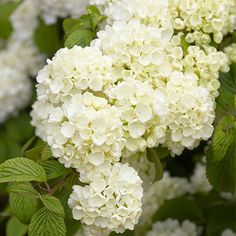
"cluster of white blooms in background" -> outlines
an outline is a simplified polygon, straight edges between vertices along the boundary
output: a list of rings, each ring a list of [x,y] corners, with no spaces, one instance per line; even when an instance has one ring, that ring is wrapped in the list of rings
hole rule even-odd
[[[200,235],[199,230],[196,225],[192,222],[188,220],[186,220],[181,223],[177,220],[173,219],[170,218],[165,221],[161,222],[156,222],[153,226],[151,231],[147,233],[147,236],[170,236],[198,236]]]
[[[6,46],[0,53],[0,69],[1,73],[0,78],[3,84],[0,88],[0,123],[4,122],[10,115],[16,114],[19,110],[27,105],[31,97],[31,82],[28,76],[36,75],[38,71],[41,67],[43,58],[37,51],[31,39],[30,30],[27,26],[34,27],[34,21],[31,20],[35,17],[34,9],[28,2],[19,6],[13,14],[11,19],[13,27],[13,32]],[[25,37],[21,37],[22,34]]]
[[[68,202],[70,207],[71,207],[74,219],[79,220],[88,225],[93,225],[115,231],[119,233],[123,232],[127,229],[133,230],[135,225],[137,224],[142,211],[142,205],[141,200],[143,195],[142,182],[135,170],[127,164],[116,163],[109,168],[107,167],[101,178],[95,180],[85,187],[77,186],[73,186],[73,191]]]
[[[198,163],[197,163],[195,168],[194,171],[193,175],[191,176],[190,180],[192,187],[192,192],[194,193],[199,192],[203,192],[207,193],[211,191],[212,189],[212,187],[209,182],[206,175],[206,166],[204,164]]]
[[[169,200],[179,196],[182,196],[188,193],[192,192],[192,187],[191,185],[186,178],[174,177],[170,176],[169,172],[165,172],[163,178],[159,181],[155,182],[145,193],[143,199],[143,212],[141,216],[139,224],[144,226],[147,225],[151,224],[152,216],[166,200]]]
[[[236,236],[236,233],[234,232],[230,229],[226,229],[222,232],[221,236]]]
[[[224,51],[227,55],[231,63],[236,63],[236,43],[234,43],[224,49]]]
[[[65,18],[71,16],[69,17],[77,18],[79,17],[86,12],[86,8],[89,4],[88,0],[49,0],[51,1],[45,0],[37,0],[38,7],[41,12],[42,12],[42,16],[47,24],[51,24],[56,22],[57,18]]]
[[[13,29],[12,33],[5,48],[0,53],[0,63],[1,73],[0,77],[4,82],[4,86],[0,86],[0,124],[10,115],[16,112],[27,105],[31,96],[31,82],[29,78],[31,76],[35,76],[45,63],[45,58],[37,49],[34,44],[33,38],[35,30],[38,25],[38,17],[41,13],[45,17],[46,23],[52,23],[58,17],[64,17],[69,16],[78,17],[85,12],[85,9],[88,4],[88,0],[83,0],[79,1],[75,0],[67,1],[46,1],[24,0],[19,5],[10,17]],[[15,87],[11,85],[15,83]],[[5,4],[8,1],[4,1]]]
[[[0,93],[0,123],[4,122],[6,118],[10,115],[13,115],[17,113],[17,111],[24,107],[29,101],[31,94],[31,85],[29,82],[27,76],[26,78],[24,74],[5,65],[3,67],[1,61],[0,63],[1,73],[0,78],[1,82]]]

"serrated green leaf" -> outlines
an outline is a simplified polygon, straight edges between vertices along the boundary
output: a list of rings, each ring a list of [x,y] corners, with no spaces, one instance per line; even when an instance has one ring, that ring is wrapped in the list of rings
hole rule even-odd
[[[33,216],[30,223],[28,232],[29,236],[66,236],[66,230],[65,223],[63,217],[58,214],[51,212],[46,208],[44,207],[36,212]]]
[[[233,141],[236,136],[236,121],[234,117],[230,116],[226,116],[225,118],[224,116],[216,127],[213,137],[212,150],[213,148],[213,156],[214,160],[218,161],[223,159],[225,156],[229,148]]]
[[[35,160],[44,161],[42,162],[49,160],[52,155],[50,147],[45,143],[41,142],[37,145],[34,147],[26,151],[25,150],[24,156],[28,158],[37,161]]]
[[[54,179],[59,177],[61,176],[68,175],[66,174],[70,173],[70,169],[64,167],[64,165],[63,165],[57,161],[51,160],[49,160],[43,164],[43,167],[46,173],[48,181],[49,180]]]
[[[215,161],[215,160],[212,149],[209,150],[207,155],[207,159],[206,170],[208,179],[210,183],[213,187],[219,191],[224,192],[230,192],[234,193],[236,190],[236,138],[233,143],[229,148],[225,156],[222,160],[218,161]]]
[[[9,182],[14,182],[33,181],[46,182],[46,174],[42,166],[41,166],[35,162],[26,158],[20,157],[16,157],[18,158],[11,159],[6,161],[0,165],[0,183]]]
[[[163,204],[158,210],[154,216],[153,219],[154,222],[158,220],[163,221],[161,220],[165,220],[169,218],[177,219],[181,221],[188,219],[189,220],[201,223],[204,219],[204,218],[203,214],[200,208],[191,197],[182,196],[174,199],[168,200],[165,202]]]
[[[156,171],[155,176],[156,174],[155,178],[155,181],[157,181],[161,179],[162,179],[163,175],[163,167],[159,157],[156,149],[152,148],[154,149],[147,149],[147,156],[148,160],[152,162],[153,164],[154,162],[155,168],[155,173]]]
[[[42,161],[46,161],[52,157],[51,149],[47,144],[43,149],[41,153],[41,159]]]
[[[65,217],[65,214],[64,209],[59,199],[53,196],[47,195],[42,195],[41,198],[41,200],[44,206],[50,211],[58,214],[62,216],[63,217]]]
[[[28,197],[35,198],[39,198],[40,195],[33,187],[29,182],[20,182],[16,183],[12,183],[8,189],[9,192],[12,193],[18,194]]]
[[[31,145],[33,145],[33,144],[37,139],[38,138],[34,136],[32,137],[28,140],[27,141],[23,146],[21,149],[21,155],[22,157],[29,148],[30,150]]]
[[[28,227],[28,226],[19,221],[16,217],[12,217],[8,220],[6,228],[6,236],[22,236],[26,235]]]
[[[69,48],[71,48],[75,45],[80,45],[78,46],[84,47],[89,46],[91,41],[92,41],[94,37],[94,33],[88,30],[84,29],[78,29],[72,32],[67,38],[65,42],[65,46]]]
[[[10,193],[9,198],[9,202],[11,211],[20,221],[24,223],[28,223],[33,215],[37,209],[38,205],[38,201],[36,198],[28,197],[23,195],[12,193]]]
[[[77,26],[80,22],[80,20],[79,19],[69,18],[67,20],[66,18],[63,22],[63,28],[65,32],[66,35],[71,33],[73,31],[74,27],[78,27]]]

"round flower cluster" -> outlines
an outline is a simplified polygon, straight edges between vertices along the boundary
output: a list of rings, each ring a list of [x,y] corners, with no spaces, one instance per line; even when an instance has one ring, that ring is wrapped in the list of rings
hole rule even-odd
[[[181,154],[184,148],[192,149],[198,145],[200,140],[202,139],[206,140],[210,138],[214,130],[214,128],[212,124],[215,118],[214,111],[215,106],[214,101],[207,90],[201,86],[198,85],[198,77],[194,74],[185,74],[178,72],[171,74],[166,85],[166,94],[169,112],[167,118],[167,123],[168,125],[166,143],[168,148],[172,150],[173,153]]]
[[[29,102],[31,95],[31,84],[27,77],[25,77],[24,73],[21,73],[17,70],[12,69],[12,68],[5,65],[2,65],[0,61],[1,73],[0,78],[1,82],[0,91],[0,123],[4,122],[6,118],[10,115],[14,115]]]
[[[93,225],[111,230],[120,233],[124,232],[126,228],[132,230],[137,223],[142,211],[141,207],[142,205],[141,200],[143,195],[142,182],[135,170],[126,164],[117,163],[113,165],[110,165],[110,169],[106,167],[106,172],[103,173],[103,177],[95,180],[85,187],[77,186],[73,186],[73,191],[68,202],[70,207],[71,207],[74,219],[79,220],[88,225]]]
[[[228,57],[230,62],[232,63],[236,63],[236,43],[234,43],[224,49],[224,51]]]
[[[39,10],[42,12],[42,16],[47,24],[51,24],[56,22],[57,18],[65,18],[71,16],[69,17],[77,18],[79,17],[86,12],[86,8],[88,5],[88,0],[49,0],[51,1],[45,0],[39,0],[37,5],[38,5]]]
[[[206,0],[208,1],[198,0],[193,1],[185,0],[169,0],[169,7],[173,21],[173,25],[176,30],[184,30],[188,32],[186,36],[186,40],[190,43],[195,42],[199,44],[207,44],[211,42],[211,34],[213,35],[213,39],[216,43],[220,43],[225,35],[230,32],[233,32],[236,28],[236,2],[233,0],[221,0],[217,1],[213,0]]]
[[[178,222],[178,220],[175,220],[170,218],[165,221],[161,222],[156,222],[153,226],[151,231],[147,233],[147,236],[154,236],[158,235],[163,236],[171,236],[169,235],[178,236],[196,236],[200,235],[197,226],[193,223],[187,220],[186,220],[181,223]]]
[[[108,100],[103,92],[108,85],[115,79],[111,76],[112,62],[111,58],[102,55],[98,49],[75,46],[71,49],[66,48],[59,50],[53,59],[48,61],[48,65],[44,69],[40,71],[37,80],[39,84],[37,85],[38,97],[37,101],[33,106],[32,119],[32,124],[37,127],[36,133],[52,147],[53,156],[58,157],[60,162],[64,163],[66,167],[82,168],[88,162],[94,166],[101,166],[105,161],[116,162],[119,160],[123,146],[123,130],[119,112]]]
[[[115,67],[119,74],[119,83],[111,85],[105,92],[110,99],[112,98],[114,103],[122,112],[121,119],[124,124],[125,136],[127,140],[124,156],[137,151],[144,151],[145,147],[151,148],[157,146],[161,143],[165,143],[173,154],[181,154],[184,148],[192,149],[197,146],[202,139],[206,140],[212,135],[213,129],[215,98],[218,94],[218,89],[220,85],[218,79],[220,71],[227,72],[229,69],[227,56],[221,52],[217,52],[215,48],[210,46],[206,46],[202,49],[197,46],[190,46],[185,56],[181,44],[181,34],[173,35],[173,30],[164,30],[148,26],[141,24],[139,20],[134,19],[127,22],[116,22],[111,26],[106,26],[105,30],[98,32],[98,39],[92,42],[92,47],[99,47],[104,54],[113,58],[113,67]],[[135,134],[130,132],[129,127],[133,127],[134,122],[137,130]],[[140,87],[139,97],[133,91],[139,91]]]

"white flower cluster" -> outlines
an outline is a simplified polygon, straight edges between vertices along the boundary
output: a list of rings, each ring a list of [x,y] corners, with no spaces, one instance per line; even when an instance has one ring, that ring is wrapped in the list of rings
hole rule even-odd
[[[143,190],[141,186],[142,182],[135,170],[126,164],[117,163],[112,166],[112,165],[103,173],[103,177],[95,180],[85,187],[77,186],[73,186],[73,191],[68,202],[70,207],[71,207],[74,219],[79,220],[88,225],[94,225],[98,227],[106,228],[112,231],[119,233],[123,232],[127,229],[133,230],[135,225],[137,223],[142,211],[141,208],[141,199],[143,194]]]
[[[42,16],[47,24],[51,24],[56,22],[57,18],[64,18],[69,17],[78,18],[83,14],[86,12],[86,8],[89,4],[88,0],[49,0],[51,1],[45,0],[37,0],[38,7],[42,14]]]
[[[86,224],[109,229],[110,231],[122,232],[126,229],[133,229],[141,213],[141,204],[142,192],[141,181],[132,167],[118,162],[128,162],[132,156],[142,163],[139,155],[144,156],[146,148],[152,148],[162,144],[170,149],[173,154],[181,154],[184,148],[192,149],[198,145],[200,141],[209,139],[213,132],[215,99],[218,94],[219,83],[218,79],[220,71],[225,72],[229,70],[229,59],[223,52],[219,52],[207,42],[185,47],[184,42],[184,33],[176,33],[176,26],[173,22],[176,17],[173,12],[176,6],[181,5],[182,12],[181,17],[185,14],[188,19],[188,2],[182,6],[177,0],[173,3],[163,0],[158,1],[154,0],[91,0],[90,3],[98,5],[108,17],[107,25],[97,33],[97,39],[92,42],[90,47],[82,48],[76,45],[71,49],[64,48],[58,51],[55,56],[39,73],[37,79],[37,100],[33,106],[32,117],[32,123],[36,128],[36,134],[49,144],[55,157],[67,167],[74,167],[80,174],[80,181],[89,184],[84,187],[75,186],[69,202],[74,218],[80,220]],[[164,179],[152,187],[143,201],[144,205],[150,204],[150,209],[147,214],[151,214],[167,199],[193,191],[191,184],[184,178],[172,178],[166,173]],[[208,7],[209,22],[220,19],[230,22],[228,18],[234,19],[233,7],[222,0],[226,14],[221,19],[221,6],[217,16],[215,8]],[[183,21],[185,30],[203,32],[203,26],[196,28]],[[218,32],[209,29],[209,34],[214,33],[215,39],[219,31],[223,35],[231,30],[231,25],[223,22],[224,26],[228,25],[228,31],[224,32],[217,28]],[[195,0],[196,4],[190,4],[197,11],[202,10],[200,1]],[[151,171],[144,161],[146,167],[137,167],[142,172]],[[60,16],[60,3],[53,17]],[[201,15],[204,20],[203,25],[208,24],[208,19]],[[156,203],[152,204],[152,199],[159,199]],[[149,181],[144,174],[145,181]],[[49,18],[48,22],[54,20]],[[196,192],[198,184],[196,181]]]
[[[113,58],[113,66],[117,70],[116,76],[119,76],[119,83],[111,85],[105,92],[109,98],[113,99],[114,104],[122,111],[121,119],[124,124],[125,136],[127,139],[125,155],[129,155],[133,152],[144,151],[145,147],[154,147],[161,143],[165,143],[173,154],[181,154],[184,148],[192,149],[197,146],[202,139],[207,140],[212,135],[213,129],[212,125],[214,118],[215,98],[218,94],[218,89],[220,85],[218,79],[220,71],[228,72],[229,69],[227,56],[221,52],[217,52],[214,47],[206,46],[202,49],[197,46],[190,46],[186,56],[181,46],[181,34],[173,35],[173,29],[161,29],[141,24],[139,20],[133,19],[128,22],[121,21],[116,21],[112,26],[108,26],[97,34],[98,38],[92,44],[93,47],[99,47],[104,54]],[[130,127],[136,126],[135,133],[130,132]]]
[[[212,187],[209,182],[206,175],[206,166],[200,163],[197,163],[195,168],[194,171],[193,175],[191,176],[190,180],[192,187],[192,192],[194,193],[199,192],[203,192],[207,193],[211,191],[212,189]]]
[[[224,49],[224,51],[228,57],[230,62],[232,63],[236,63],[236,43],[234,43]]]
[[[30,22],[30,27],[34,27],[34,23],[32,20],[35,16],[34,9],[30,2],[26,1],[26,2],[19,6],[13,14],[11,19],[13,27],[13,32],[6,46],[0,53],[0,67],[1,73],[0,77],[3,84],[0,88],[0,123],[4,122],[9,116],[17,113],[21,109],[25,107],[28,103],[31,97],[31,82],[28,76],[36,75],[39,69],[43,65],[42,62],[43,58],[37,51],[34,45],[30,35],[31,29],[26,29],[26,32],[24,32],[25,28]],[[24,35],[24,37],[20,36]]]
[[[28,103],[31,95],[31,85],[27,77],[25,77],[24,73],[20,73],[19,71],[15,70],[8,66],[4,65],[3,66],[0,61],[1,74],[0,77],[1,82],[0,93],[0,123],[4,122],[6,118],[10,115],[14,115],[22,108]]]
[[[226,229],[222,232],[221,236],[236,236],[236,233],[234,232],[230,229]]]
[[[52,151],[54,156],[59,158],[60,162],[64,163],[66,167],[82,168],[86,165],[101,166],[105,161],[114,162],[120,161],[119,160],[123,146],[123,131],[119,113],[114,106],[110,104],[103,91],[114,79],[111,75],[112,62],[111,58],[102,55],[100,51],[89,47],[83,49],[80,47],[76,46],[71,49],[66,48],[59,50],[55,56],[41,72],[40,70],[37,80],[40,84],[37,86],[38,96],[38,100],[33,106],[32,118],[33,116],[32,124],[37,127],[36,133],[52,147]],[[88,174],[86,169],[84,174]]]
[[[0,58],[1,78],[4,82],[4,85],[0,89],[0,123],[4,121],[9,116],[27,105],[31,96],[31,83],[29,77],[37,74],[39,70],[44,64],[45,58],[34,45],[33,36],[38,24],[38,16],[42,13],[45,17],[45,19],[52,23],[52,19],[55,20],[55,17],[60,17],[71,16],[78,17],[85,12],[85,8],[88,4],[88,0],[76,1],[78,0],[66,1],[46,1],[24,0],[19,5],[10,18],[13,27],[13,31],[5,49],[0,52]]]
[[[151,231],[147,233],[147,236],[170,236],[200,236],[199,231],[196,225],[188,220],[186,220],[181,223],[178,222],[178,220],[175,220],[170,218],[165,221],[161,222],[156,222],[153,226]]]
[[[151,223],[151,219],[153,215],[166,200],[169,200],[179,196],[181,196],[191,192],[192,190],[191,185],[186,178],[175,177],[171,177],[169,173],[165,171],[163,178],[159,181],[155,182],[148,190],[144,195],[143,200],[143,213],[141,216],[140,221],[140,225],[147,225]]]
[[[140,19],[143,23],[155,26],[167,28],[171,25],[176,31],[187,31],[186,39],[189,43],[208,44],[211,42],[211,34],[213,35],[213,39],[216,43],[220,43],[225,35],[230,32],[233,32],[236,28],[236,2],[233,0],[222,0],[218,1],[212,0],[205,1],[201,0],[158,0],[160,1],[152,0],[128,0],[130,1],[122,0],[90,0],[90,3],[97,5],[108,18],[107,23],[111,24],[116,21],[128,21],[134,18]]]
[[[190,43],[194,42],[194,41],[200,44],[207,44],[211,42],[210,34],[213,34],[213,38],[216,43],[220,43],[225,35],[230,32],[233,32],[236,28],[236,4],[235,0],[206,0],[208,1],[200,0],[169,0],[169,5],[172,17],[174,22],[173,25],[176,30],[185,30],[189,32],[186,36],[186,40]]]

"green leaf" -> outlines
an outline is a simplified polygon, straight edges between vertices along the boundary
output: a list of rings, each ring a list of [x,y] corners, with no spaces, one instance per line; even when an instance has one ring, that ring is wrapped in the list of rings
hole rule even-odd
[[[234,117],[230,116],[226,116],[222,118],[219,123],[216,127],[213,137],[212,150],[213,148],[213,156],[214,160],[218,161],[223,159],[225,156],[229,148],[233,141],[236,136],[236,121]]]
[[[78,29],[72,32],[67,38],[65,42],[65,46],[69,48],[71,48],[75,45],[80,45],[78,46],[84,47],[89,46],[91,41],[92,41],[94,37],[94,33],[89,30],[83,29]]]
[[[170,218],[177,219],[181,221],[188,219],[189,220],[197,222],[201,222],[204,220],[202,212],[200,208],[191,197],[182,196],[174,199],[168,200],[160,207],[156,213],[153,218],[154,222],[158,220],[162,221],[167,219]]]
[[[65,19],[63,22],[63,28],[65,32],[66,35],[70,34],[73,30],[76,26],[77,27],[80,22],[80,21],[79,19],[67,18],[69,19]]]
[[[69,48],[71,48],[75,45],[80,45],[78,46],[84,47],[89,46],[91,41],[94,39],[98,30],[98,26],[105,18],[105,17],[101,15],[97,7],[93,6],[90,6],[87,8],[88,14],[82,16],[78,19],[68,19],[64,20],[63,25],[63,26],[65,33],[65,46]]]
[[[59,177],[62,176],[69,174],[71,170],[67,168],[63,167],[65,166],[63,165],[57,161],[51,160],[49,160],[43,164],[43,167],[46,173],[48,181],[49,180],[54,179]]]
[[[62,47],[63,45],[63,43],[60,34],[61,25],[57,22],[56,24],[48,25],[46,25],[42,19],[39,19],[39,25],[35,32],[34,39],[36,45],[40,51],[41,52],[47,54],[49,57],[54,55],[56,51]],[[45,38],[46,36],[46,40]]]
[[[216,108],[217,116],[217,122],[223,116],[229,115],[236,116],[236,106],[235,102],[236,88],[236,64],[232,64],[230,72],[226,74],[221,73],[220,76],[221,88],[220,86],[219,92],[220,94],[216,100],[217,104]]]
[[[159,157],[156,149],[152,148],[154,149],[147,149],[147,156],[148,160],[152,162],[153,164],[154,162],[156,175],[155,177],[155,181],[157,181],[161,179],[162,179],[163,175],[163,167]]]
[[[26,158],[20,157],[16,157],[18,158],[11,159],[6,161],[0,165],[0,183],[8,182],[33,181],[46,182],[46,174],[42,166],[41,166],[35,162]]]
[[[8,189],[9,192],[12,193],[18,194],[28,197],[35,198],[39,198],[40,194],[35,190],[29,182],[17,182],[16,184],[16,182],[12,184]]]
[[[210,183],[213,187],[219,191],[224,192],[230,192],[234,193],[236,190],[236,140],[235,138],[233,143],[229,148],[225,156],[222,160],[218,161],[215,161],[215,159],[211,149],[208,151],[207,158],[206,170],[208,179]]]
[[[51,212],[46,208],[44,207],[36,212],[33,216],[30,223],[28,232],[29,236],[66,236],[66,230],[65,223],[63,217],[58,214]]]
[[[38,205],[38,200],[35,198],[29,197],[22,195],[14,193],[10,193],[9,198],[9,202],[11,211],[20,221],[24,223],[28,223],[33,215],[37,209]]]
[[[28,226],[19,221],[16,217],[13,217],[9,219],[7,223],[6,230],[6,236],[22,236],[26,235],[28,227]]]
[[[42,195],[41,198],[41,200],[45,207],[51,212],[52,212],[56,213],[62,216],[63,217],[65,217],[65,214],[64,209],[59,199],[53,196],[47,195]]]
[[[24,152],[25,157],[26,157],[33,160],[38,161],[42,161],[42,162],[46,161],[52,157],[52,155],[50,147],[44,142],[40,140],[39,140],[37,144],[36,144],[30,149]]]
[[[207,224],[207,229],[206,236],[221,236],[222,231],[223,231],[228,228],[228,229],[232,229],[235,233],[236,229],[236,223],[235,225],[236,217],[236,205],[234,204],[230,204],[232,205],[223,205],[215,207],[212,211],[209,217]]]
[[[23,156],[28,149],[32,146],[37,139],[38,138],[34,136],[32,137],[28,140],[27,141],[23,146],[21,149],[21,156]]]
[[[47,145],[46,144],[41,153],[41,159],[42,161],[46,161],[52,157],[51,148]]]

